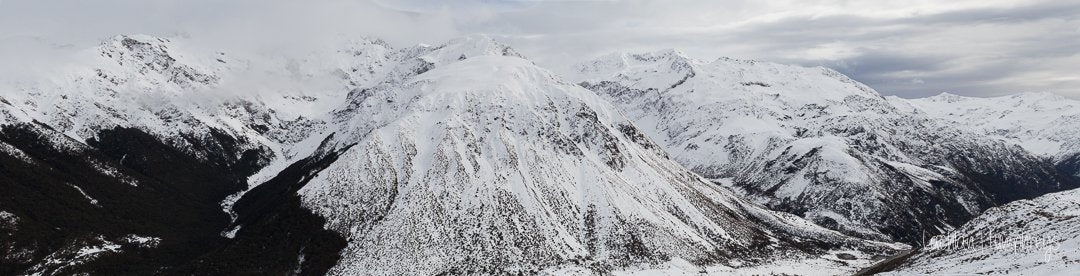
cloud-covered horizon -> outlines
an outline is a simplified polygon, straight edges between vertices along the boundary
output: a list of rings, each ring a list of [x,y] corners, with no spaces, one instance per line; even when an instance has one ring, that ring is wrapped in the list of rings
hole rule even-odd
[[[947,92],[971,96],[993,96],[1025,92],[1051,92],[1080,99],[1080,37],[1080,1],[891,1],[887,3],[834,0],[785,1],[509,0],[437,1],[433,0],[317,1],[139,1],[117,0],[91,1],[48,1],[0,0],[0,59],[33,58],[32,49],[18,48],[21,40],[45,40],[58,45],[84,46],[118,34],[146,34],[158,36],[187,36],[209,48],[285,51],[323,47],[343,36],[379,37],[397,46],[441,42],[464,34],[483,33],[510,45],[538,63],[559,71],[581,61],[611,52],[636,52],[675,48],[701,60],[729,57],[833,68],[886,94],[912,98]]]

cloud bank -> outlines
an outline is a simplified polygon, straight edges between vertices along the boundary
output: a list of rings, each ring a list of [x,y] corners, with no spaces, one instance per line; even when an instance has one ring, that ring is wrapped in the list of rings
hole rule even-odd
[[[615,51],[646,51],[675,47],[700,59],[713,59],[721,56],[834,68],[889,95],[920,97],[946,92],[976,96],[991,96],[1040,90],[1080,98],[1080,36],[1080,3],[1065,1],[890,1],[886,3],[875,1],[656,1],[634,0],[589,1],[491,0],[439,1],[432,0],[322,1],[120,1],[48,1],[0,0],[0,58],[7,60],[42,58],[29,52],[26,41],[46,41],[53,47],[84,47],[116,34],[140,33],[161,36],[188,36],[208,48],[285,52],[302,51],[325,46],[348,36],[370,36],[382,38],[397,46],[438,42],[468,33],[484,33],[509,44],[541,64],[559,70],[581,60]]]

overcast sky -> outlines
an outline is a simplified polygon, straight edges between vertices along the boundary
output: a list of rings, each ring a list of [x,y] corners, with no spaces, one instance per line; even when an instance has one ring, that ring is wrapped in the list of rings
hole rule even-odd
[[[379,37],[399,46],[421,43],[437,44],[451,37],[482,32],[510,45],[542,65],[559,70],[579,61],[614,51],[645,51],[674,48],[706,61],[723,56],[834,68],[889,95],[919,97],[946,92],[964,95],[990,96],[1032,91],[1048,91],[1080,99],[1080,1],[814,1],[584,1],[498,0],[446,1],[427,0],[325,1],[211,0],[171,1],[138,0],[68,1],[0,0],[0,57],[24,56],[25,47],[10,46],[26,40],[43,40],[58,45],[87,46],[112,35],[139,33],[166,37],[183,35],[216,47],[273,46],[296,50],[326,43],[336,37],[360,35]]]

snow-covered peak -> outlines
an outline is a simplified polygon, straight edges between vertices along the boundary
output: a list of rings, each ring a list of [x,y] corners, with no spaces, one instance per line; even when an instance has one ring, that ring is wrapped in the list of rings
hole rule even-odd
[[[497,42],[485,35],[471,35],[453,39],[437,46],[421,45],[399,49],[395,49],[384,43],[370,43],[361,45],[363,50],[352,51],[360,59],[352,58],[345,59],[359,62],[359,66],[353,65],[346,73],[352,80],[349,87],[352,96],[364,90],[380,86],[393,86],[404,80],[437,67],[453,63],[473,57],[486,56],[504,56],[523,57],[507,45]]]
[[[100,43],[103,48],[128,49],[125,51],[132,51],[136,52],[143,51],[151,51],[161,53],[167,52],[166,49],[172,42],[167,38],[153,36],[141,34],[132,34],[130,35],[117,35],[104,40]]]
[[[795,104],[823,103],[827,101],[841,101],[850,96],[881,98],[876,91],[832,69],[821,67],[806,67],[732,58],[720,58],[711,62],[705,62],[694,59],[679,51],[671,49],[637,54],[621,53],[610,54],[577,65],[576,79],[581,82],[597,84],[603,81],[613,81],[623,86],[643,90],[667,91],[685,83],[709,82],[708,87],[722,86],[729,87],[728,92],[713,96],[752,98],[773,97]],[[696,77],[703,80],[692,81]]]
[[[119,35],[103,42],[98,48],[100,55],[114,62],[116,66],[108,66],[111,64],[99,64],[97,70],[99,76],[117,84],[139,78],[157,79],[185,87],[208,85],[218,82],[219,78],[216,74],[225,65],[224,54],[219,53],[219,57],[197,57],[174,49],[177,44],[168,39],[144,35]],[[218,64],[207,61],[216,60]]]
[[[934,101],[941,102],[951,102],[949,103],[955,102],[962,101],[967,97],[950,93],[948,92],[943,92],[939,94],[927,98]]]
[[[946,120],[955,122],[960,125],[1022,146],[1026,149],[1035,153],[1058,158],[1063,158],[1080,152],[1080,101],[1075,100],[1051,93],[1040,92],[1038,93],[1022,93],[1013,95],[987,98],[967,97],[949,94],[943,94],[926,98],[907,100],[911,104],[929,115]]]
[[[412,109],[453,111],[454,106],[479,100],[505,102],[513,106],[523,105],[522,110],[542,107],[553,93],[561,93],[564,89],[557,89],[546,86],[550,83],[562,85],[572,85],[545,69],[539,67],[527,60],[518,57],[508,56],[487,55],[465,59],[405,75],[393,76],[403,79],[392,79],[377,86],[357,91],[350,95],[349,106],[343,109],[337,110],[338,121],[344,125],[344,129],[354,137],[364,135],[373,128],[389,123],[402,112]],[[590,92],[577,97],[591,98],[593,102],[601,100]],[[413,60],[406,60],[399,67],[410,65]],[[418,101],[418,99],[438,99],[433,101]],[[537,86],[555,91],[545,91]]]
[[[117,35],[102,41],[101,46],[104,48],[114,48],[119,51],[132,51],[134,52],[149,51],[160,53],[165,53],[168,46],[171,42],[170,39],[140,34],[132,34],[130,35]]]
[[[453,39],[443,44],[433,47],[421,47],[426,51],[417,58],[436,65],[439,65],[466,59],[472,57],[493,55],[494,56],[506,56],[523,57],[509,46],[499,42],[486,35],[478,34],[474,34]]]
[[[1056,93],[1041,91],[1037,92],[1024,92],[1011,95],[1011,97],[1018,98],[1022,98],[1035,101],[1051,101],[1064,100],[1068,98]]]
[[[578,73],[577,77],[584,82],[596,82],[608,80],[614,80],[625,86],[631,86],[645,89],[666,90],[675,86],[696,74],[694,67],[701,62],[694,60],[677,50],[670,49],[637,54],[627,53],[614,53],[600,57],[592,61],[582,63],[576,66]]]
[[[519,89],[532,86],[536,83],[552,82],[560,84],[569,84],[562,81],[551,72],[536,66],[524,59],[513,57],[487,56],[478,56],[475,61],[470,60],[438,68],[416,77],[407,85],[419,85],[427,87],[427,91],[433,93],[453,93],[463,91],[486,91],[503,95],[507,93],[524,92],[537,92],[532,90]],[[514,95],[524,97],[518,99],[532,103],[541,100],[535,98],[541,95],[527,94]]]
[[[1000,102],[1008,102],[1015,105],[1054,105],[1054,103],[1064,101],[1066,106],[1075,101],[1055,93],[1047,92],[1024,92],[1004,96],[990,97],[976,97],[959,95],[947,92],[942,92],[940,94],[924,98],[913,100],[921,101],[954,103],[967,101]]]

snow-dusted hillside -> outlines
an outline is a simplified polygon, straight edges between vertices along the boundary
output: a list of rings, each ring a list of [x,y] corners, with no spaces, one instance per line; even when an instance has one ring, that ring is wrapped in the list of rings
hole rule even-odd
[[[970,128],[978,132],[1019,145],[1034,153],[1050,157],[1076,173],[1080,173],[1080,101],[1075,100],[1051,93],[1025,93],[1008,96],[985,98],[967,97],[944,93],[933,97],[906,100],[894,98],[894,101],[908,103],[914,108],[931,116],[955,122],[959,125]]]
[[[911,275],[916,274],[947,275],[1074,275],[1080,268],[1080,189],[1044,195],[1031,200],[1022,200],[990,209],[980,216],[952,232],[935,238],[896,270],[885,275]]]
[[[1075,186],[1072,180],[1062,176],[1051,164],[1016,147],[895,106],[873,90],[830,69],[801,67],[723,58],[712,62],[697,61],[673,50],[640,54],[614,54],[581,64],[578,77],[581,84],[613,102],[677,161],[717,183],[733,186],[756,201],[776,209],[793,212],[825,226],[863,237],[914,243],[957,226],[993,205]]]

